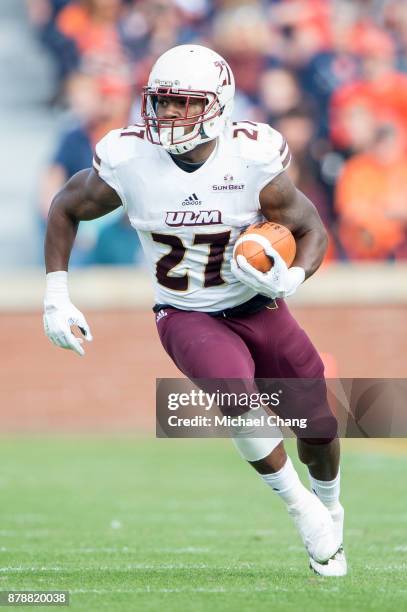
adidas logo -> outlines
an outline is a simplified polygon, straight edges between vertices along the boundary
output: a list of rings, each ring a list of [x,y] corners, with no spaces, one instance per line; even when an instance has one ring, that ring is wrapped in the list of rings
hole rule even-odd
[[[157,323],[162,319],[168,315],[167,311],[166,311],[163,309],[156,314],[156,323]]]
[[[182,206],[193,205],[201,205],[202,203],[202,201],[198,199],[197,195],[194,193],[191,195],[182,202]]]

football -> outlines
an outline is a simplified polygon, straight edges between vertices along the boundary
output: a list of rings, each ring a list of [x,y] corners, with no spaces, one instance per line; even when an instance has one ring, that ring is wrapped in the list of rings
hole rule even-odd
[[[252,266],[261,272],[268,272],[274,264],[272,258],[265,253],[264,246],[266,240],[279,253],[289,268],[294,260],[296,252],[296,245],[294,237],[289,229],[282,225],[272,222],[265,221],[249,226],[246,230],[242,232],[235,245],[234,252],[234,257],[237,261],[237,255],[243,255]]]

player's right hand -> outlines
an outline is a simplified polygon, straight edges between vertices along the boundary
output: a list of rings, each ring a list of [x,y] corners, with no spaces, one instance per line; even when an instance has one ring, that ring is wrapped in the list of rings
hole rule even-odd
[[[59,347],[72,350],[82,357],[86,353],[82,347],[83,339],[75,337],[70,327],[74,325],[78,326],[87,341],[92,341],[92,335],[88,324],[83,314],[67,299],[50,301],[46,299],[44,301],[44,311],[43,320],[45,333],[52,343]]]
[[[291,296],[305,279],[305,271],[299,266],[288,268],[285,262],[279,253],[271,246],[265,246],[264,249],[267,255],[274,259],[274,265],[268,272],[262,273],[251,265],[243,255],[237,255],[237,263],[233,257],[231,264],[231,270],[235,277],[258,293],[274,299],[279,298],[285,298]]]

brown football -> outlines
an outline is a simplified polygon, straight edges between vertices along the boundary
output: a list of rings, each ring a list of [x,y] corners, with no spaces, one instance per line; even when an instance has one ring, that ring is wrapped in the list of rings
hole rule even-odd
[[[246,259],[253,267],[262,272],[266,272],[270,270],[274,264],[272,258],[266,255],[263,247],[256,239],[256,235],[267,239],[274,249],[279,253],[286,263],[289,268],[294,260],[296,252],[296,245],[294,237],[289,229],[279,224],[265,221],[249,226],[241,235],[238,240],[234,250],[234,257],[237,258],[237,255],[243,255]],[[246,240],[239,243],[241,236],[246,236]],[[253,236],[253,240],[247,240],[248,236]]]

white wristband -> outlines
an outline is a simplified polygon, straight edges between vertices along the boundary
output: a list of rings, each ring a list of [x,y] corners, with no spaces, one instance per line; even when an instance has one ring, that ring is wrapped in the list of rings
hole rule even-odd
[[[68,284],[68,275],[67,271],[57,271],[46,274],[46,286],[45,301],[49,301],[55,299],[69,299]]]
[[[304,282],[305,278],[305,271],[302,267],[296,266],[289,268],[290,279],[295,286],[297,287]]]
[[[303,268],[298,266],[295,266],[288,269],[288,274],[286,278],[285,288],[287,297],[291,296],[295,292],[305,279],[305,272]]]

